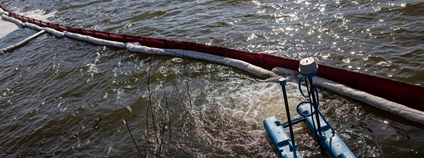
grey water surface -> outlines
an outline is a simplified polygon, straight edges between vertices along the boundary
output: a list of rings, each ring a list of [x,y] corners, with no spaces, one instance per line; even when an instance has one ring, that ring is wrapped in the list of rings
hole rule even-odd
[[[0,55],[0,157],[137,157],[141,155],[151,157],[277,157],[261,123],[264,118],[276,115],[281,121],[285,120],[281,88],[278,83],[265,81],[238,69],[203,61],[169,56],[150,56],[121,49],[101,46],[66,38],[57,38],[47,33],[21,47]],[[416,0],[323,0],[319,1],[287,0],[199,0],[195,1],[155,0],[132,1],[116,0],[104,0],[78,1],[72,0],[50,1],[33,0],[28,1],[2,0],[1,4],[13,11],[22,14],[35,11],[42,14],[51,14],[49,21],[69,26],[131,35],[187,41],[252,52],[261,52],[297,60],[311,56],[317,58],[321,64],[413,84],[424,84],[424,2]],[[424,157],[424,127],[320,88],[320,109],[336,131],[354,131],[366,139],[366,157]],[[321,151],[304,124],[295,125],[295,139],[303,157],[321,157]],[[20,28],[0,38],[0,49],[15,43],[37,32],[28,28]],[[357,156],[361,156],[364,144],[361,139],[351,134],[341,134],[342,138]],[[296,116],[295,106],[303,100],[295,83],[288,83],[288,88],[291,113]]]

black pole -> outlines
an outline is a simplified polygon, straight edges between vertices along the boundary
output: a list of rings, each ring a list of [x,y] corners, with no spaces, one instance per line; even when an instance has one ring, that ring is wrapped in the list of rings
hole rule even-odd
[[[283,93],[285,104],[285,106],[287,117],[289,127],[291,138],[293,149],[294,152],[296,147],[295,143],[293,131],[292,127],[292,123],[291,119],[290,114],[288,103],[286,91],[285,84],[286,86],[286,80],[285,78],[281,78],[279,81],[281,86],[282,86]],[[294,153],[296,153],[295,151]]]
[[[309,83],[310,88],[309,89],[312,96],[312,102],[311,102],[313,105],[315,110],[315,114],[317,122],[319,136],[322,136],[321,125],[320,126],[319,112],[317,111],[318,109],[318,105],[316,99],[316,97],[319,97],[317,96],[315,96],[315,89],[313,83],[312,77],[309,77],[309,79],[310,85]]]

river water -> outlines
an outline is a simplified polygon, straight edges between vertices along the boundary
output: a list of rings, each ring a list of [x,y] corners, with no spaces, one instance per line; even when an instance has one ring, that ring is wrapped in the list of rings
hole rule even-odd
[[[263,119],[274,115],[284,122],[285,118],[281,88],[277,83],[269,82],[234,68],[207,62],[168,56],[150,56],[130,52],[126,50],[95,45],[67,38],[57,38],[47,33],[21,47],[0,56],[0,157],[136,157],[140,154],[150,157],[272,157],[276,156],[262,124]],[[24,1],[4,0],[0,3],[15,12],[69,26],[133,35],[186,41],[225,47],[252,52],[261,52],[298,60],[310,56],[317,58],[321,64],[414,84],[424,84],[423,66],[424,62],[424,3],[412,0],[359,0],[355,1],[341,0],[324,0],[315,2],[299,0],[237,0],[219,1],[205,0],[191,1],[153,0],[137,1],[109,0],[75,1],[67,0],[49,2],[38,0]],[[424,152],[424,127],[386,113],[359,102],[338,95],[320,88],[321,111],[336,131],[352,131],[360,134],[366,138],[366,157],[424,157]],[[303,157],[321,157],[321,151],[304,124],[295,125],[295,138]],[[15,43],[37,32],[27,28],[17,28],[11,23],[2,21],[0,49]],[[357,156],[361,156],[363,143],[360,138],[350,134],[341,134],[342,138]],[[295,116],[295,106],[303,100],[294,83],[288,83],[290,111]]]

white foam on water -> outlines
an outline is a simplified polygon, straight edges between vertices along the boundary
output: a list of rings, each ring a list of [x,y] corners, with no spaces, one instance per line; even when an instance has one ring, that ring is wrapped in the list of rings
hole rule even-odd
[[[46,14],[44,10],[32,10],[34,11],[30,11],[21,13],[18,12],[18,14],[28,17],[33,18],[35,19],[49,22],[49,20],[47,20],[51,17],[55,17],[54,16],[56,12],[56,11]]]
[[[285,121],[286,119],[286,114],[284,108],[284,102],[282,88],[278,83],[270,82],[259,82],[253,86],[246,86],[238,81],[229,81],[222,86],[226,88],[215,88],[215,90],[210,91],[210,97],[206,97],[209,103],[207,108],[200,109],[202,110],[200,111],[209,113],[212,111],[218,110],[225,117],[230,120],[239,119],[244,120],[244,122],[255,122],[258,124],[262,124],[263,117],[278,116],[280,120]],[[298,115],[296,111],[296,105],[303,100],[303,98],[297,89],[297,84],[289,82],[286,86],[291,115],[294,117]],[[210,106],[216,106],[213,108]]]

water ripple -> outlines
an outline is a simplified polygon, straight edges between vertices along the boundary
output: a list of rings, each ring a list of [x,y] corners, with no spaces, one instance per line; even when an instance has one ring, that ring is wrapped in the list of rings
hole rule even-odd
[[[4,157],[65,157],[71,155],[79,157],[135,157],[138,152],[127,129],[128,124],[142,155],[161,157],[274,157],[275,153],[263,129],[262,119],[274,115],[283,121],[285,117],[281,89],[277,84],[262,81],[242,71],[213,63],[167,56],[149,56],[142,54],[130,53],[126,50],[95,45],[66,38],[59,38],[46,34],[21,47],[0,56],[0,130],[0,155]],[[56,2],[7,0],[1,4],[20,13],[54,15],[47,20],[69,26],[142,36],[188,41],[254,52],[262,52],[294,59],[314,56],[323,64],[415,84],[424,84],[422,73],[424,56],[422,52],[424,30],[423,23],[423,3],[406,1],[330,1],[312,2],[299,0],[295,1],[216,1],[204,0],[183,2],[179,1],[66,1]],[[367,157],[422,157],[422,127],[320,88],[323,113],[337,131],[349,130],[359,133],[367,140]],[[320,150],[304,125],[295,125],[295,138],[304,157],[321,157]],[[25,28],[12,32],[0,39],[0,48],[13,44],[36,32]],[[356,155],[361,155],[363,142],[354,136],[344,134],[340,135]],[[289,83],[288,88],[291,113],[296,114],[294,106],[303,99],[300,95],[295,84]]]

